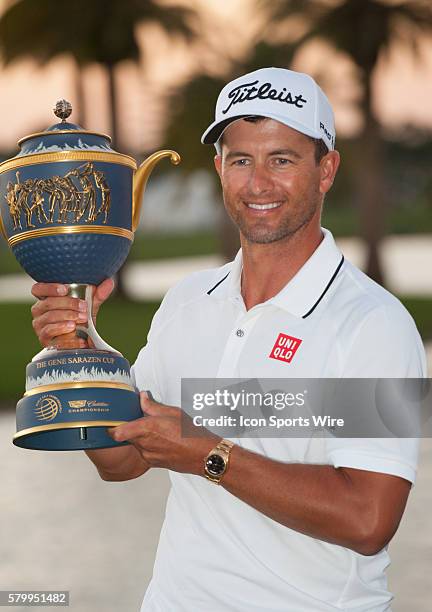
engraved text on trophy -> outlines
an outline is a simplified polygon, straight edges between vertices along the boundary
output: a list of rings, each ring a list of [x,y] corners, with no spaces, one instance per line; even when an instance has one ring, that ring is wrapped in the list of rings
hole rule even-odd
[[[61,176],[55,176],[45,179],[27,179],[21,183],[19,170],[16,174],[16,182],[8,181],[6,198],[14,230],[33,228],[42,225],[57,223],[92,223],[98,220],[106,225],[111,203],[111,192],[104,172],[95,169],[92,162],[88,162]]]

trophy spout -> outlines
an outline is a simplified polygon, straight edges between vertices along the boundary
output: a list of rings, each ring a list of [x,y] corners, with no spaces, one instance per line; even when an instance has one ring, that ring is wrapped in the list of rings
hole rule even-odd
[[[171,164],[178,165],[182,159],[177,152],[170,150],[161,150],[150,155],[139,167],[135,173],[133,183],[132,223],[132,231],[135,232],[139,223],[143,194],[149,177],[153,169],[158,162],[165,157],[170,157]]]

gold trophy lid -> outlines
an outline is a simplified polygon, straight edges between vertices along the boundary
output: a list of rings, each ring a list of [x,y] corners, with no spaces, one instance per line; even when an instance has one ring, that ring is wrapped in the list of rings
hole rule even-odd
[[[110,145],[111,141],[111,137],[105,134],[86,130],[79,125],[67,121],[73,110],[70,102],[64,99],[62,99],[56,102],[53,112],[61,121],[52,125],[42,132],[33,133],[22,138],[17,142],[21,150],[19,156],[55,151],[74,150],[98,150],[114,152]]]

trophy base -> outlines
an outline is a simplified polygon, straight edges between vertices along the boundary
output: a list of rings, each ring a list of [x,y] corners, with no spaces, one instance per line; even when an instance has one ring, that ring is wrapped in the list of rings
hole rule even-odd
[[[107,433],[107,429],[143,416],[140,406],[139,396],[132,384],[129,363],[120,354],[87,349],[53,351],[27,365],[27,390],[24,396],[17,404],[16,419],[17,432],[12,440],[15,445],[24,448],[38,450],[81,450],[113,447],[128,444],[114,441]],[[82,366],[82,364],[91,364],[92,368]],[[96,380],[89,380],[91,375]]]
[[[64,387],[22,398],[18,403],[16,416],[17,432],[12,440],[15,445],[24,448],[38,450],[81,450],[113,447],[126,444],[116,442],[107,434],[107,428],[114,427],[123,423],[143,416],[139,402],[139,395],[134,391],[119,388],[82,386],[77,383],[76,387]],[[49,423],[42,424],[36,414],[54,415]]]

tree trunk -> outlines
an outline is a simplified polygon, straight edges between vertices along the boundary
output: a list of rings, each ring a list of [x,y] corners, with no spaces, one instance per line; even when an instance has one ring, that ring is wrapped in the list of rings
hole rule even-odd
[[[108,79],[109,95],[109,108],[111,129],[110,133],[112,140],[112,144],[113,148],[118,149],[119,145],[118,138],[118,100],[116,87],[115,80],[115,66],[111,64],[106,65]]]
[[[365,120],[365,126],[362,134],[356,144],[357,153],[354,162],[354,172],[360,217],[361,234],[367,246],[366,274],[383,286],[384,282],[380,253],[380,248],[385,232],[385,218],[387,210],[387,196],[385,182],[385,171],[384,148],[379,131],[379,126],[372,113],[371,86],[371,75],[367,74],[365,78],[365,98],[363,107]]]
[[[225,261],[229,261],[233,260],[240,247],[239,231],[225,210],[223,210],[220,217],[219,232],[220,249]]]
[[[233,260],[237,253],[240,247],[240,243],[239,230],[231,219],[226,210],[223,201],[223,197],[221,191],[221,184],[215,172],[212,175],[212,192],[213,198],[218,209],[217,226],[217,235],[219,246],[219,251],[226,262]]]
[[[89,128],[86,126],[85,99],[83,77],[83,68],[75,61],[74,70],[74,85],[76,100],[77,101],[76,108],[74,108],[74,117],[73,122],[76,123],[82,127]]]

